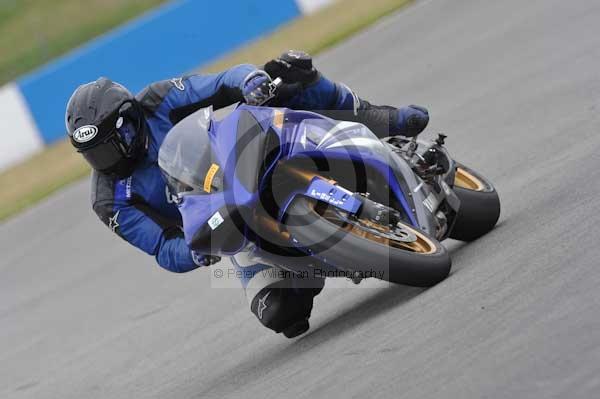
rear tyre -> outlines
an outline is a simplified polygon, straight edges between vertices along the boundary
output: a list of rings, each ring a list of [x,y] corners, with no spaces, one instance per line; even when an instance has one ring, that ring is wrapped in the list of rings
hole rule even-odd
[[[456,173],[454,191],[459,198],[461,202],[456,221],[449,236],[451,238],[463,241],[472,241],[484,235],[493,229],[499,219],[501,207],[499,197],[497,192],[491,183],[483,176],[477,172],[463,165],[459,164]]]
[[[365,220],[352,219],[343,211],[304,197],[297,197],[288,208],[285,226],[295,244],[316,257],[337,268],[357,277],[374,277],[395,283],[422,287],[431,286],[441,281],[450,273],[451,259],[445,248],[436,240],[409,225],[401,223],[393,231],[388,227]]]

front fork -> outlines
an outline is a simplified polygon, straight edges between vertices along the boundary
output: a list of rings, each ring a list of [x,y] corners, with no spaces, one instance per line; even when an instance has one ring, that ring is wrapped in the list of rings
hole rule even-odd
[[[439,134],[436,140],[429,142],[413,138],[408,140],[397,137],[390,137],[385,140],[394,147],[394,151],[408,163],[415,174],[427,188],[423,187],[425,199],[423,205],[436,221],[435,236],[442,241],[451,229],[460,205],[460,201],[453,190],[456,165],[444,146],[447,135]]]

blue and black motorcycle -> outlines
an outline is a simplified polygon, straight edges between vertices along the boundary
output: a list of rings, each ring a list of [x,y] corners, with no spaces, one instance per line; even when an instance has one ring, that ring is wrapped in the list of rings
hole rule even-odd
[[[492,184],[479,173],[453,160],[444,147],[444,135],[431,142],[399,137],[380,139],[362,124],[333,120],[315,113],[287,109],[241,105],[222,120],[215,119],[210,108],[200,110],[180,122],[170,131],[160,149],[159,162],[172,194],[176,196],[182,218],[185,237],[190,247],[202,253],[230,255],[249,250],[258,260],[276,265],[293,273],[310,273],[316,269],[333,271],[357,281],[368,276],[396,283],[418,286],[430,286],[445,278],[451,269],[451,258],[440,242],[448,237],[466,241],[473,240],[493,229],[500,214],[499,198]]]

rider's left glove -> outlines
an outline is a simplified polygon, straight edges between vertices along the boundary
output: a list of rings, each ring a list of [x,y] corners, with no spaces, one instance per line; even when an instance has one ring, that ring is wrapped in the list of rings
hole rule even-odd
[[[203,266],[207,267],[217,263],[221,260],[221,257],[217,256],[209,255],[203,255],[198,253],[194,251],[191,251],[192,257],[193,262],[198,266],[202,267]]]

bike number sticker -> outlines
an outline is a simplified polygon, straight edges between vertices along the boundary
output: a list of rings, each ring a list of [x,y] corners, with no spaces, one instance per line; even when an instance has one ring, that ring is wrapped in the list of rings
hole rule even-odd
[[[218,210],[207,222],[211,229],[212,230],[214,230],[224,222],[224,219]]]

